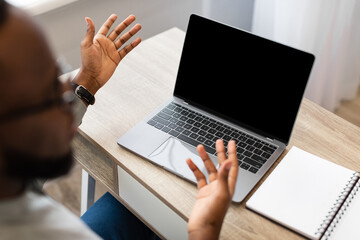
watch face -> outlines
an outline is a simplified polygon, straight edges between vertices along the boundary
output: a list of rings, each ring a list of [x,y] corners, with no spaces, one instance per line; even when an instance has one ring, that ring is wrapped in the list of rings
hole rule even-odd
[[[75,94],[85,101],[89,104],[91,105],[94,104],[95,100],[95,97],[84,87],[80,85],[75,89]]]

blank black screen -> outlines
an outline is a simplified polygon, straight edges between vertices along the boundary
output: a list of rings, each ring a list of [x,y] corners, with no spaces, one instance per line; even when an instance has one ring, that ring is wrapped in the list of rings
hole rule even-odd
[[[186,35],[175,87],[174,95],[191,104],[204,108],[213,113],[268,137],[288,143],[297,114],[311,70],[314,60],[314,55],[259,37],[244,31],[194,15],[191,15]]]

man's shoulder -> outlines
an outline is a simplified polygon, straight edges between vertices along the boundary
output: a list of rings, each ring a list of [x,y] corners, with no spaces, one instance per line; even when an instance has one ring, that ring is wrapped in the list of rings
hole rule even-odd
[[[18,198],[4,202],[0,202],[0,231],[3,239],[19,239],[23,238],[28,239],[54,239],[99,239],[99,237],[86,226],[80,219],[63,206],[45,195],[38,194],[30,191],[28,191]]]

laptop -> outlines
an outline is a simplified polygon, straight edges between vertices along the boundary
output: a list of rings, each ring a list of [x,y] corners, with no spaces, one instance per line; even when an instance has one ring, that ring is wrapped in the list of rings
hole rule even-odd
[[[280,156],[288,144],[314,61],[313,55],[255,35],[245,31],[196,15],[191,15],[188,26],[178,70],[173,96],[156,109],[148,116],[118,139],[118,144],[173,173],[196,184],[196,179],[186,163],[186,158],[191,158],[207,178],[207,172],[196,150],[197,144],[203,144],[215,166],[219,166],[215,149],[215,141],[220,138],[226,143],[232,139],[236,140],[239,171],[233,202],[241,202]]]

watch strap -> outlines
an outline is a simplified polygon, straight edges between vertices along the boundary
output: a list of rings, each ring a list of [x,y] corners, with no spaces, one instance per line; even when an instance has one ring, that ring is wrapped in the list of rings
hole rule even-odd
[[[72,83],[74,90],[75,95],[76,95],[87,103],[87,104],[92,105],[95,103],[95,99],[94,95],[89,92],[84,86],[76,84],[77,83]]]

